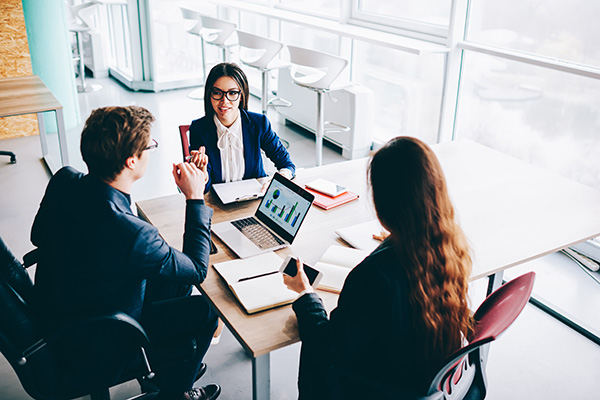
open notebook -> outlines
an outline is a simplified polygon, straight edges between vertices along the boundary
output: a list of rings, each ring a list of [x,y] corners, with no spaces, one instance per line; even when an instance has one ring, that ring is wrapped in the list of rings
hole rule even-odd
[[[249,314],[292,303],[297,298],[298,294],[290,290],[284,285],[282,274],[278,271],[284,260],[273,252],[269,252],[249,258],[233,260],[215,264],[214,267],[228,285],[245,310]]]
[[[331,245],[325,252],[319,261],[313,267],[322,272],[323,276],[318,286],[318,289],[339,293],[343,286],[346,278],[352,269],[362,261],[370,252],[336,245]]]

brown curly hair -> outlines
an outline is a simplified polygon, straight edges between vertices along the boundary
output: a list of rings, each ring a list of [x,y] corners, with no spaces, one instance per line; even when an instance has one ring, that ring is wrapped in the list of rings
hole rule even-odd
[[[416,358],[431,372],[453,352],[462,346],[463,336],[467,338],[473,326],[468,305],[468,279],[473,266],[466,238],[461,228],[455,220],[455,213],[447,189],[446,181],[440,164],[432,149],[423,142],[413,137],[396,137],[389,142],[375,154],[370,162],[368,173],[374,203],[379,220],[389,231],[406,279],[416,339],[414,350]]]

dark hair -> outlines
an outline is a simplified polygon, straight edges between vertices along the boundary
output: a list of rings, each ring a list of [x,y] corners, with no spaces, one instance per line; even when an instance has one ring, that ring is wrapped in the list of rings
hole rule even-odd
[[[211,101],[211,93],[214,85],[217,80],[222,77],[225,76],[231,77],[237,84],[241,91],[241,96],[239,106],[242,110],[247,110],[248,108],[249,87],[247,77],[241,68],[236,63],[220,63],[213,67],[210,72],[205,83],[204,103],[205,111],[205,116],[212,118],[214,111]]]
[[[106,107],[93,110],[85,123],[81,136],[80,149],[82,157],[88,168],[90,174],[109,182],[113,181],[125,167],[127,158],[134,156],[141,157],[150,140],[151,130],[151,125],[155,118],[146,108],[135,106],[125,107]]]
[[[462,346],[462,336],[467,337],[471,331],[472,323],[468,306],[468,284],[472,263],[467,242],[462,230],[456,221],[453,207],[448,194],[446,182],[441,166],[434,152],[423,142],[413,137],[398,137],[391,140],[375,154],[369,164],[368,173],[374,203],[379,220],[390,232],[394,247],[400,259],[400,266],[407,281],[408,294],[414,327],[419,339],[415,346],[416,355],[431,368],[435,368],[450,354]]]

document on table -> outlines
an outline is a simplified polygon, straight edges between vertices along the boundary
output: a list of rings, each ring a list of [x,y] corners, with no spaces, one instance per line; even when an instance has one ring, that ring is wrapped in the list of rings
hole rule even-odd
[[[381,242],[373,238],[373,235],[379,235],[383,228],[378,220],[372,220],[367,222],[338,229],[334,232],[354,248],[370,252],[374,250]]]
[[[248,179],[239,181],[224,183],[212,184],[213,189],[223,204],[227,204],[244,201],[257,199],[263,197],[264,193],[262,191],[263,184],[257,179]]]

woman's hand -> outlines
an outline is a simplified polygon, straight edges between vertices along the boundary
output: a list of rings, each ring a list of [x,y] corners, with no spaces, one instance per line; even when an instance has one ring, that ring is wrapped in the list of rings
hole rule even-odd
[[[295,292],[300,293],[304,291],[313,291],[306,274],[303,268],[303,264],[300,259],[296,259],[297,267],[297,274],[293,277],[283,274],[283,281],[286,286],[291,290]]]
[[[205,183],[208,179],[208,173],[207,169],[208,161],[208,157],[205,153],[205,146],[200,146],[199,150],[195,150],[191,151],[190,155],[187,161],[193,164],[204,173],[206,179]]]

